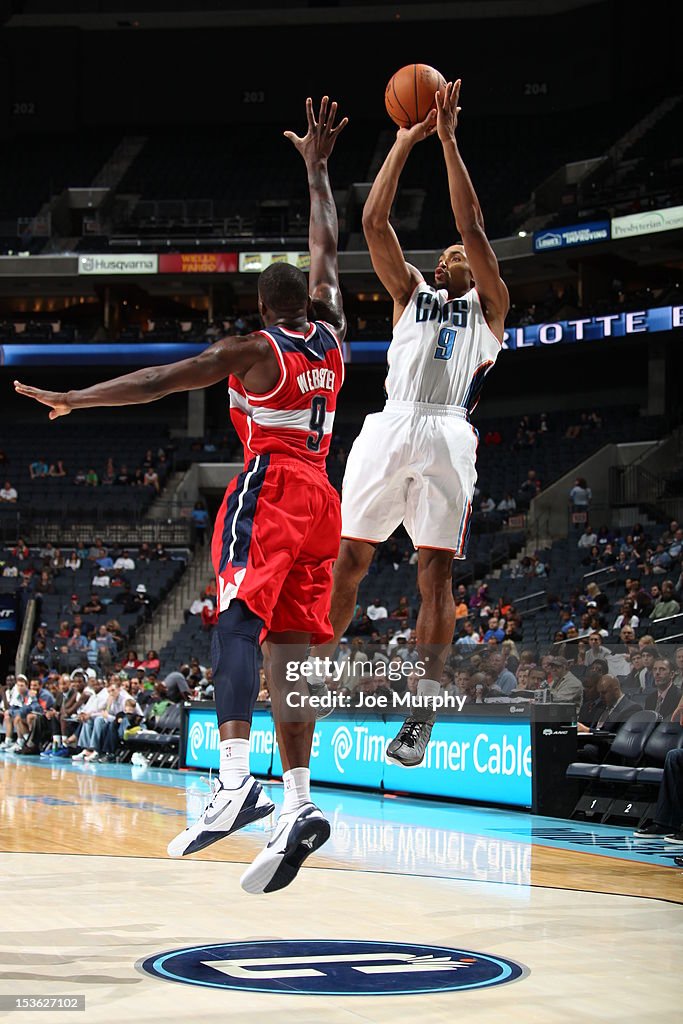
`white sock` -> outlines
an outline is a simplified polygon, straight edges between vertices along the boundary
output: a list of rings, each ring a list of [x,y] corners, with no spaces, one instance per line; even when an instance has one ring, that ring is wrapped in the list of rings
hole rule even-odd
[[[306,804],[311,803],[310,788],[310,769],[301,767],[283,772],[284,794],[284,799],[280,814],[288,814],[298,810]]]
[[[219,742],[220,754],[220,763],[219,778],[224,787],[228,789],[236,789],[240,787],[245,776],[250,775],[249,762],[250,741],[246,739],[230,739]]]
[[[441,688],[439,681],[423,678],[418,681],[417,691],[417,695],[421,697],[426,696],[433,697],[439,695]]]

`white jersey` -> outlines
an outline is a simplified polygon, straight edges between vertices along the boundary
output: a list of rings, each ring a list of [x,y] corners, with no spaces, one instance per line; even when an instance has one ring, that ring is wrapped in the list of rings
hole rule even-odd
[[[486,322],[477,290],[472,288],[462,297],[449,300],[446,289],[437,290],[423,281],[414,289],[409,302],[395,326],[387,357],[389,366],[386,382],[387,397],[391,401],[426,403],[431,405],[459,407],[471,413],[477,404],[485,377],[496,361],[501,345]]]

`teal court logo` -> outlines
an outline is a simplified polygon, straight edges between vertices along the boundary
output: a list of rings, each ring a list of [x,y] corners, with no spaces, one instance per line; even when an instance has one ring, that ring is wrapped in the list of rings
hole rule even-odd
[[[338,940],[271,940],[239,943],[214,944],[177,949],[153,955],[138,963],[139,969],[157,978],[212,988],[268,993],[306,995],[406,995],[486,988],[515,981],[527,975],[528,969],[519,963],[494,955],[448,947],[387,942]]]

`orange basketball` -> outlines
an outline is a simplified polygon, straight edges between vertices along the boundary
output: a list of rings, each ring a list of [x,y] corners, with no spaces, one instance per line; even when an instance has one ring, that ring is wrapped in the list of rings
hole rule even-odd
[[[434,93],[445,86],[446,80],[436,69],[424,64],[410,64],[402,68],[394,74],[386,86],[385,95],[385,106],[390,117],[400,127],[407,128],[423,120],[434,105]]]

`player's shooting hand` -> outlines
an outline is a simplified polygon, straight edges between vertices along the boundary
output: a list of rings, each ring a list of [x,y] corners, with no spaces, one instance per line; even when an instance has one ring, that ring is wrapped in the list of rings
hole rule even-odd
[[[33,399],[51,408],[49,418],[53,420],[61,416],[67,415],[72,411],[66,400],[66,393],[46,391],[23,384],[17,380],[14,380],[14,388],[17,393]]]
[[[284,132],[284,136],[290,140],[304,159],[307,165],[321,159],[327,159],[331,153],[338,137],[348,122],[348,117],[344,117],[336,126],[337,102],[329,103],[329,97],[324,96],[321,101],[320,109],[317,121],[313,112],[313,100],[309,97],[306,101],[306,112],[308,124],[307,134],[301,138],[291,131]]]
[[[444,89],[436,91],[436,101],[437,115],[436,124],[438,136],[443,143],[454,138],[461,108],[458,104],[461,82],[459,78],[455,83],[448,82]]]
[[[412,145],[434,134],[437,126],[437,111],[432,108],[428,113],[424,120],[408,128],[400,128],[397,132],[397,140],[404,140]]]

